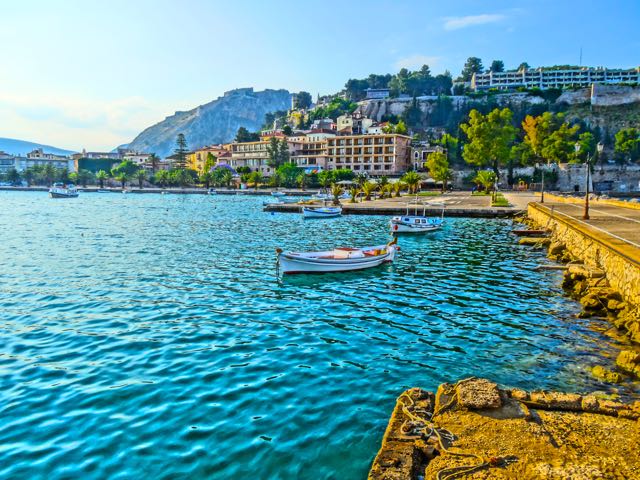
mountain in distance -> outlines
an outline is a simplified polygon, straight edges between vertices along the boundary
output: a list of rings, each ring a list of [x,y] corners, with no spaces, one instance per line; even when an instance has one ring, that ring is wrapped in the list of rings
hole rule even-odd
[[[13,155],[19,156],[23,156],[38,148],[42,148],[45,153],[51,153],[51,154],[67,156],[75,152],[70,150],[62,149],[44,144],[14,139],[0,137],[0,151]]]
[[[242,88],[229,91],[217,99],[188,111],[179,111],[140,133],[127,147],[131,150],[156,154],[161,157],[166,157],[174,152],[177,135],[181,133],[185,135],[189,150],[212,144],[226,143],[232,141],[240,127],[244,127],[251,131],[256,131],[263,125],[265,114],[279,110],[288,110],[291,106],[291,93],[285,89],[275,90],[268,89],[256,92],[251,88]]]

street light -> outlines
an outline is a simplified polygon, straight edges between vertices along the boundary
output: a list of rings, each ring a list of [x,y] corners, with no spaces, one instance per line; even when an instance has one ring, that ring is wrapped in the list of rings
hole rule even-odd
[[[540,163],[536,163],[536,167],[540,168],[542,181],[541,182],[541,196],[540,203],[544,203],[544,194],[545,182],[544,184],[545,179],[545,175],[544,164]]]
[[[587,155],[585,163],[586,167],[586,180],[584,213],[582,218],[585,220],[590,220],[589,211],[589,193],[590,175],[590,171],[591,153],[587,151]],[[597,145],[597,151],[599,155],[603,152],[604,146],[601,141]],[[577,154],[580,150],[581,146],[579,142],[575,142],[575,150]]]

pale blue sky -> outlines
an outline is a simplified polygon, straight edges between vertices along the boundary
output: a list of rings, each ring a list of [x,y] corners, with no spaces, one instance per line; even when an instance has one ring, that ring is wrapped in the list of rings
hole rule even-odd
[[[439,0],[296,1],[114,0],[0,0],[0,136],[40,142],[70,149],[108,149],[131,140],[139,131],[173,113],[210,101],[229,89],[247,86],[309,91],[314,95],[339,91],[347,79],[364,77],[371,73],[394,73],[401,67],[416,68],[427,62],[435,74],[448,69],[456,76],[468,56],[480,56],[487,67],[493,59],[502,59],[509,68],[526,60],[531,66],[578,63],[581,46],[584,65],[633,67],[640,65],[637,27],[640,20],[640,0],[530,0],[461,0],[446,2]]]

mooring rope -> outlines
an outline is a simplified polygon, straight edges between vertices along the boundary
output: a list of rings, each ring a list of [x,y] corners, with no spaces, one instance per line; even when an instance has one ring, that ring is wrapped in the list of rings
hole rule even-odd
[[[401,402],[403,414],[409,419],[403,422],[400,428],[401,433],[406,434],[417,432],[421,437],[428,439],[435,435],[441,451],[449,455],[479,460],[477,464],[443,468],[436,475],[437,480],[451,480],[462,475],[467,475],[486,468],[505,466],[516,460],[510,457],[494,457],[486,458],[477,454],[454,451],[444,445],[444,440],[453,443],[454,435],[446,429],[438,427],[434,422],[434,418],[443,413],[454,405],[456,401],[455,392],[458,386],[463,383],[475,380],[475,376],[458,381],[444,392],[445,396],[450,394],[451,398],[447,404],[441,406],[432,413],[422,410],[415,410],[415,403],[408,393],[404,392],[399,398],[399,400],[406,398],[410,403]],[[416,415],[419,411],[424,417]],[[407,425],[411,428],[406,429]]]

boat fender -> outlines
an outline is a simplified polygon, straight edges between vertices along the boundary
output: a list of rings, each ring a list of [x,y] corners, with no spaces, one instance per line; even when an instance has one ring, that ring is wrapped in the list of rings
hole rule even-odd
[[[394,231],[397,231],[398,229],[398,225],[394,225],[393,227]]]
[[[276,248],[275,251],[276,249],[276,254],[280,255],[283,251],[281,248]]]

